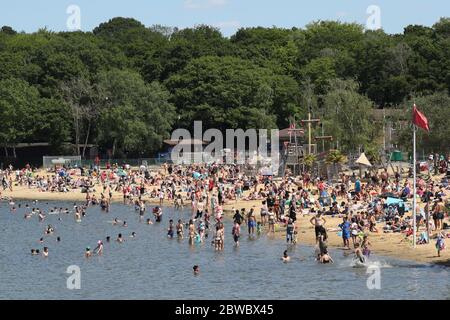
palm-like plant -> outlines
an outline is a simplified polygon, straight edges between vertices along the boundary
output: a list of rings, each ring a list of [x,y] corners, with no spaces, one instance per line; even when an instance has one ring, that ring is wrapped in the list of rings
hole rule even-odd
[[[342,164],[347,162],[348,160],[346,156],[342,154],[339,150],[331,150],[326,157],[326,163],[329,164]]]
[[[376,148],[374,147],[368,147],[367,149],[366,147],[365,153],[369,161],[373,164],[377,164],[381,163],[381,158],[380,154]]]
[[[346,163],[348,160],[346,156],[342,154],[339,150],[331,150],[326,157],[325,161],[328,165],[329,164],[333,165],[333,170],[335,174],[338,174],[337,169],[337,165]]]
[[[304,156],[303,163],[309,170],[313,167],[314,163],[318,160],[317,159],[316,155],[312,154],[308,154]]]

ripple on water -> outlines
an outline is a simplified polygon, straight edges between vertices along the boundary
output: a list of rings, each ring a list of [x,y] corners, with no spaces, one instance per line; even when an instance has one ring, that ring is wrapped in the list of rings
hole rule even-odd
[[[225,252],[216,252],[210,243],[212,236],[203,244],[190,247],[186,240],[167,239],[166,232],[169,219],[179,220],[180,213],[168,208],[164,209],[163,223],[148,225],[140,222],[133,208],[114,203],[109,214],[101,213],[98,207],[89,208],[86,216],[81,223],[74,223],[73,215],[61,215],[62,221],[58,220],[59,215],[51,215],[42,223],[38,223],[36,216],[29,220],[23,220],[23,208],[11,215],[7,205],[0,203],[0,270],[2,277],[1,299],[21,298],[26,299],[355,299],[449,299],[449,279],[446,267],[436,267],[388,258],[372,256],[373,264],[380,267],[381,290],[368,290],[366,283],[369,275],[366,269],[351,268],[351,257],[345,257],[341,250],[330,250],[336,264],[318,265],[314,258],[314,248],[300,245],[288,248],[293,261],[284,265],[280,260],[282,253],[287,247],[285,242],[262,235],[256,239],[249,239],[246,235],[246,229],[242,228],[241,246],[237,249],[233,245],[230,222],[226,221]],[[74,264],[81,267],[81,290],[70,290],[66,289],[67,267]],[[103,239],[105,244],[104,255],[86,260],[83,255],[86,246],[94,247],[99,239]],[[49,247],[50,255],[48,259],[30,255],[30,248],[42,249],[43,245]],[[45,237],[44,244],[37,243],[47,224],[51,224],[57,229],[54,235]],[[56,202],[48,205],[40,202],[39,207],[46,210],[54,206],[72,208],[73,204]],[[112,226],[109,222],[117,217],[128,222],[128,228]],[[192,269],[193,264],[199,265],[202,273],[198,276],[193,276]],[[114,241],[119,232],[127,239],[121,244]],[[128,238],[133,230],[138,234],[135,239]],[[107,234],[112,238],[111,244],[104,241]],[[189,212],[181,213],[183,219],[188,220]],[[60,236],[62,241],[57,244],[55,236]]]

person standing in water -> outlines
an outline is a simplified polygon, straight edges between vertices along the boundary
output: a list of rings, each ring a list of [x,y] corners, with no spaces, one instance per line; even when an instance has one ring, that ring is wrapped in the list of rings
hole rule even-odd
[[[174,223],[172,219],[170,219],[169,222],[168,232],[167,234],[169,238],[173,238],[174,234]]]
[[[362,263],[365,263],[365,258],[360,247],[360,245],[361,244],[357,243],[355,245],[355,252],[354,250],[355,256],[355,260],[356,260]]]
[[[286,239],[287,243],[292,243],[294,242],[294,238],[295,224],[291,218],[289,218],[289,220],[287,224],[286,231]]]
[[[363,237],[363,239],[361,245],[363,255],[368,258],[370,257],[371,252],[370,248],[371,244],[368,238],[368,236],[366,233]]]
[[[239,223],[235,222],[232,231],[233,239],[235,243],[235,246],[238,247],[239,245],[240,230],[240,226]]]
[[[272,208],[269,208],[268,215],[268,223],[269,227],[268,229],[268,233],[273,232],[271,233],[275,233],[274,227],[275,223],[275,215]]]
[[[255,234],[256,223],[256,219],[254,214],[254,210],[255,209],[251,208],[247,216],[248,232],[249,236],[251,236]]]
[[[181,219],[179,219],[177,225],[176,224],[177,235],[178,239],[183,239],[184,227]]]
[[[316,243],[318,242],[318,238],[320,234],[324,234],[325,239],[326,237],[326,230],[324,227],[324,226],[326,222],[325,218],[321,217],[321,215],[319,212],[316,216],[310,219],[310,223],[315,227],[315,231]]]
[[[97,246],[94,250],[94,253],[95,251],[98,255],[102,255],[103,251],[103,243],[100,239],[97,244]]]
[[[343,218],[343,223],[342,223],[338,226],[341,228],[342,232],[342,237],[344,245],[345,248],[349,250],[350,248],[349,244],[349,240],[351,232],[351,225],[348,221],[348,218],[346,217]]]
[[[194,244],[194,240],[196,235],[195,226],[192,219],[189,222],[188,230],[189,234],[189,244],[192,245]]]

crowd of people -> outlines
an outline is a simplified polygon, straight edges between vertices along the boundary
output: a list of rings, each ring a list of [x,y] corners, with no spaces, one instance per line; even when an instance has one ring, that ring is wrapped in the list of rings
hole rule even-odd
[[[288,245],[294,245],[298,242],[299,217],[311,216],[310,223],[314,228],[317,247],[317,260],[322,263],[333,262],[328,249],[328,232],[336,232],[342,237],[344,250],[354,249],[355,258],[362,262],[370,256],[371,250],[370,233],[403,233],[409,242],[414,231],[419,233],[418,244],[429,243],[430,233],[436,240],[436,247],[439,255],[445,248],[445,240],[449,226],[445,221],[448,213],[448,200],[449,186],[447,176],[440,181],[420,178],[417,185],[417,195],[425,205],[412,214],[407,214],[406,206],[413,196],[411,181],[397,173],[390,175],[387,169],[369,174],[362,179],[354,175],[341,174],[337,183],[331,183],[321,177],[313,178],[308,172],[296,177],[288,175],[277,179],[272,176],[247,174],[245,168],[237,165],[182,165],[164,164],[160,169],[153,172],[146,167],[132,168],[127,165],[120,166],[116,164],[103,169],[95,166],[88,168],[53,168],[45,172],[35,170],[28,165],[22,169],[15,169],[11,166],[0,172],[1,189],[0,198],[10,200],[10,210],[17,210],[13,197],[15,188],[21,187],[48,193],[80,192],[85,194],[85,203],[75,204],[72,211],[67,208],[54,208],[46,214],[36,206],[25,205],[24,218],[28,219],[35,215],[43,222],[47,214],[73,214],[77,223],[85,216],[87,207],[97,205],[105,212],[109,212],[112,200],[120,194],[124,205],[134,205],[140,219],[148,224],[162,223],[163,206],[173,205],[175,210],[188,211],[190,215],[187,223],[180,219],[176,222],[169,220],[167,232],[169,238],[188,239],[190,246],[210,240],[216,251],[224,250],[225,239],[224,206],[232,207],[232,223],[231,233],[235,246],[239,246],[243,231],[240,227],[245,226],[249,237],[257,237],[264,233],[271,235],[284,230]],[[103,253],[103,240],[99,240],[93,252],[88,246],[85,252],[86,257]],[[328,217],[340,217],[343,223],[329,226]],[[234,208],[249,201],[261,203],[248,208]],[[145,219],[148,204],[156,205],[151,210],[153,217]],[[126,226],[126,221],[119,221],[116,217],[111,224]],[[281,260],[286,262],[291,260],[285,251]],[[398,203],[389,206],[389,199],[397,199]],[[121,243],[124,237],[120,233],[116,240]],[[32,249],[33,256],[40,253],[39,249]],[[417,223],[417,230],[413,230],[413,218]],[[42,252],[44,256],[48,256],[47,246]],[[1,195],[7,191],[9,196]]]

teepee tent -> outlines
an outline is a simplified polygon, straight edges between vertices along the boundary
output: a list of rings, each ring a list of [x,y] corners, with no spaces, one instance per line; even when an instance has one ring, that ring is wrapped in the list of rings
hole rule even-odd
[[[362,153],[359,158],[354,162],[361,165],[364,165],[368,167],[371,167],[372,165],[367,158],[365,154],[366,153]]]
[[[363,165],[367,167],[372,167],[372,165],[367,158],[365,154],[366,153],[361,153],[360,157],[355,161],[355,163],[359,164],[360,177],[362,178],[362,167]]]

